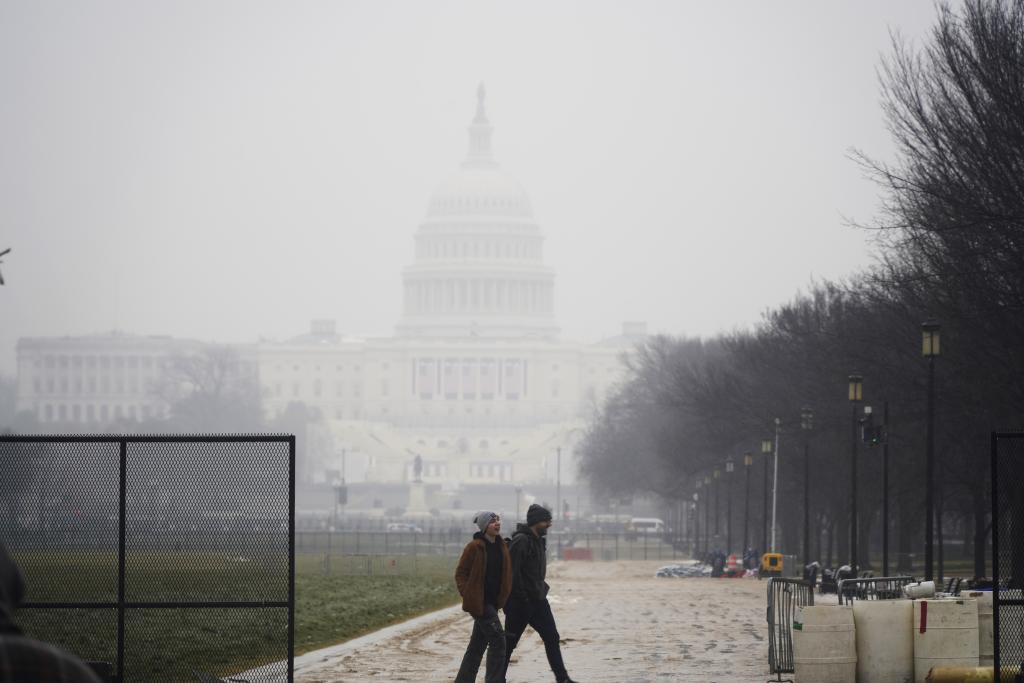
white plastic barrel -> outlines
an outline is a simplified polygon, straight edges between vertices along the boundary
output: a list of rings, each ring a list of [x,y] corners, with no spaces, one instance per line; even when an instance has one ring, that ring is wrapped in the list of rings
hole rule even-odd
[[[856,631],[857,683],[911,683],[914,679],[914,643],[912,630],[913,604],[911,600],[857,600],[852,604]]]
[[[970,591],[964,593],[960,596],[977,600],[978,610],[979,640],[979,666],[994,666],[993,619],[993,593],[989,591]]]
[[[857,658],[855,628],[853,610],[848,606],[824,605],[799,607],[794,615],[793,632],[794,676],[796,683],[856,683]]]
[[[978,613],[977,600],[957,598],[914,600],[913,625],[915,683],[925,683],[929,671],[934,667],[977,667],[979,660]]]

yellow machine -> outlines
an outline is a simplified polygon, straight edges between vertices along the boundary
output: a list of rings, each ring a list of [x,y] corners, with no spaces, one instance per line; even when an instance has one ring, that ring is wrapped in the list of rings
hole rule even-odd
[[[761,563],[759,571],[759,576],[781,576],[783,568],[783,555],[780,553],[764,553],[761,559]]]

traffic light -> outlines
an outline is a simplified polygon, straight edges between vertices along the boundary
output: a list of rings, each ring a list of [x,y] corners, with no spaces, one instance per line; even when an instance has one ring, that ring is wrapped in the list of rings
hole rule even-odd
[[[883,425],[877,425],[865,424],[862,428],[862,439],[865,444],[870,447],[877,446],[886,442],[886,433]]]

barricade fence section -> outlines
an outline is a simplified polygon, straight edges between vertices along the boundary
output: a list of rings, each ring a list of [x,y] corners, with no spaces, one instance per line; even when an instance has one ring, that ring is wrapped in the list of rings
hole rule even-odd
[[[793,647],[793,628],[794,618],[797,608],[814,605],[814,588],[810,583],[801,580],[785,578],[770,578],[767,587],[767,603],[766,616],[769,633],[769,672],[782,680],[781,674],[795,672],[795,666]]]
[[[993,433],[991,449],[992,520],[993,612],[993,625],[995,680],[999,680],[1004,671],[1024,671],[1024,485],[1024,432]]]
[[[28,436],[0,435],[0,469],[5,478],[0,514],[2,538],[25,576],[28,595],[16,617],[27,635],[62,646],[85,660],[111,662],[117,681],[195,681],[196,671],[223,676],[266,664],[266,680],[292,680],[294,645],[294,451],[293,435],[116,436]]]

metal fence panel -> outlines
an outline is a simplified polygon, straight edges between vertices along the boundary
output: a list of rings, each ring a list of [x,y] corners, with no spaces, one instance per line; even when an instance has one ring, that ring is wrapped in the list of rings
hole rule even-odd
[[[294,644],[294,436],[18,436],[0,436],[0,469],[5,475],[0,505],[0,529],[28,584],[27,600],[18,616],[28,635],[56,643],[85,659],[114,662],[118,681],[192,680],[196,670],[226,673],[261,665],[266,677],[250,680],[292,680]]]
[[[782,673],[794,673],[795,667],[793,649],[793,619],[797,607],[809,606],[814,604],[813,586],[808,582],[796,579],[772,578],[768,580],[767,595],[767,619],[769,630],[769,669],[771,674],[777,674],[780,681]]]
[[[1002,669],[1019,671],[1018,667],[1024,666],[1024,494],[1022,483],[1024,479],[1024,433],[993,433],[991,473],[992,495],[992,557],[994,592],[993,597],[993,625],[995,680],[1001,680]]]
[[[843,579],[838,582],[837,590],[839,598],[839,604],[851,604],[856,600],[890,600],[903,598],[903,587],[916,582],[913,576],[897,576],[895,577],[880,577],[849,579]]]

